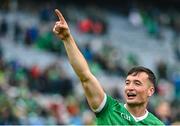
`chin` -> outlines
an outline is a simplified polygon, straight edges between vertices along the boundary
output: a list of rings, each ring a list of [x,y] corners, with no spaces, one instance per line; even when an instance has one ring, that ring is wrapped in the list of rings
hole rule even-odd
[[[134,100],[126,100],[126,103],[129,105],[136,105],[140,104],[138,101]]]
[[[131,106],[143,105],[142,104],[144,103],[142,102],[141,102],[133,100],[127,100],[126,103]]]
[[[133,101],[128,101],[126,102],[128,105],[132,105],[139,104],[137,102]]]

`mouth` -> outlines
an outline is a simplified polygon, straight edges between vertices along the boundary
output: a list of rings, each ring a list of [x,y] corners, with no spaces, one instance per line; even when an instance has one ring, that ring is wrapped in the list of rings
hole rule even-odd
[[[130,99],[132,99],[136,97],[136,93],[128,92],[127,94],[127,98]]]

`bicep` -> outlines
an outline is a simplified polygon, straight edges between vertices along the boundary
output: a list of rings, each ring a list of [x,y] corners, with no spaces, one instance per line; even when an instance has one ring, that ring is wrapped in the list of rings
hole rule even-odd
[[[84,91],[89,105],[92,110],[96,110],[100,105],[103,101],[104,97],[104,93],[105,94],[103,89],[99,82],[96,78],[92,73],[87,73],[87,78],[85,80],[81,80],[83,88],[84,88]]]

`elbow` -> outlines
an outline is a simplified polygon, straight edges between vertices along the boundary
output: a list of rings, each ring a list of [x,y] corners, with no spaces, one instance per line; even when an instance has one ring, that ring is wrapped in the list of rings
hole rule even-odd
[[[87,72],[82,72],[78,74],[79,78],[82,83],[86,82],[90,80],[91,77],[92,79],[92,75],[90,71],[85,71]]]
[[[89,81],[90,81],[90,78],[87,76],[83,76],[79,77],[79,78],[82,84],[84,84]]]

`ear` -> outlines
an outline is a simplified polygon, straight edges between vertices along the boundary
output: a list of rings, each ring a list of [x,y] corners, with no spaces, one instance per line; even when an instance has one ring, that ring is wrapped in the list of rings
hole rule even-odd
[[[153,95],[155,90],[153,86],[149,87],[148,91],[148,95],[149,97]]]

